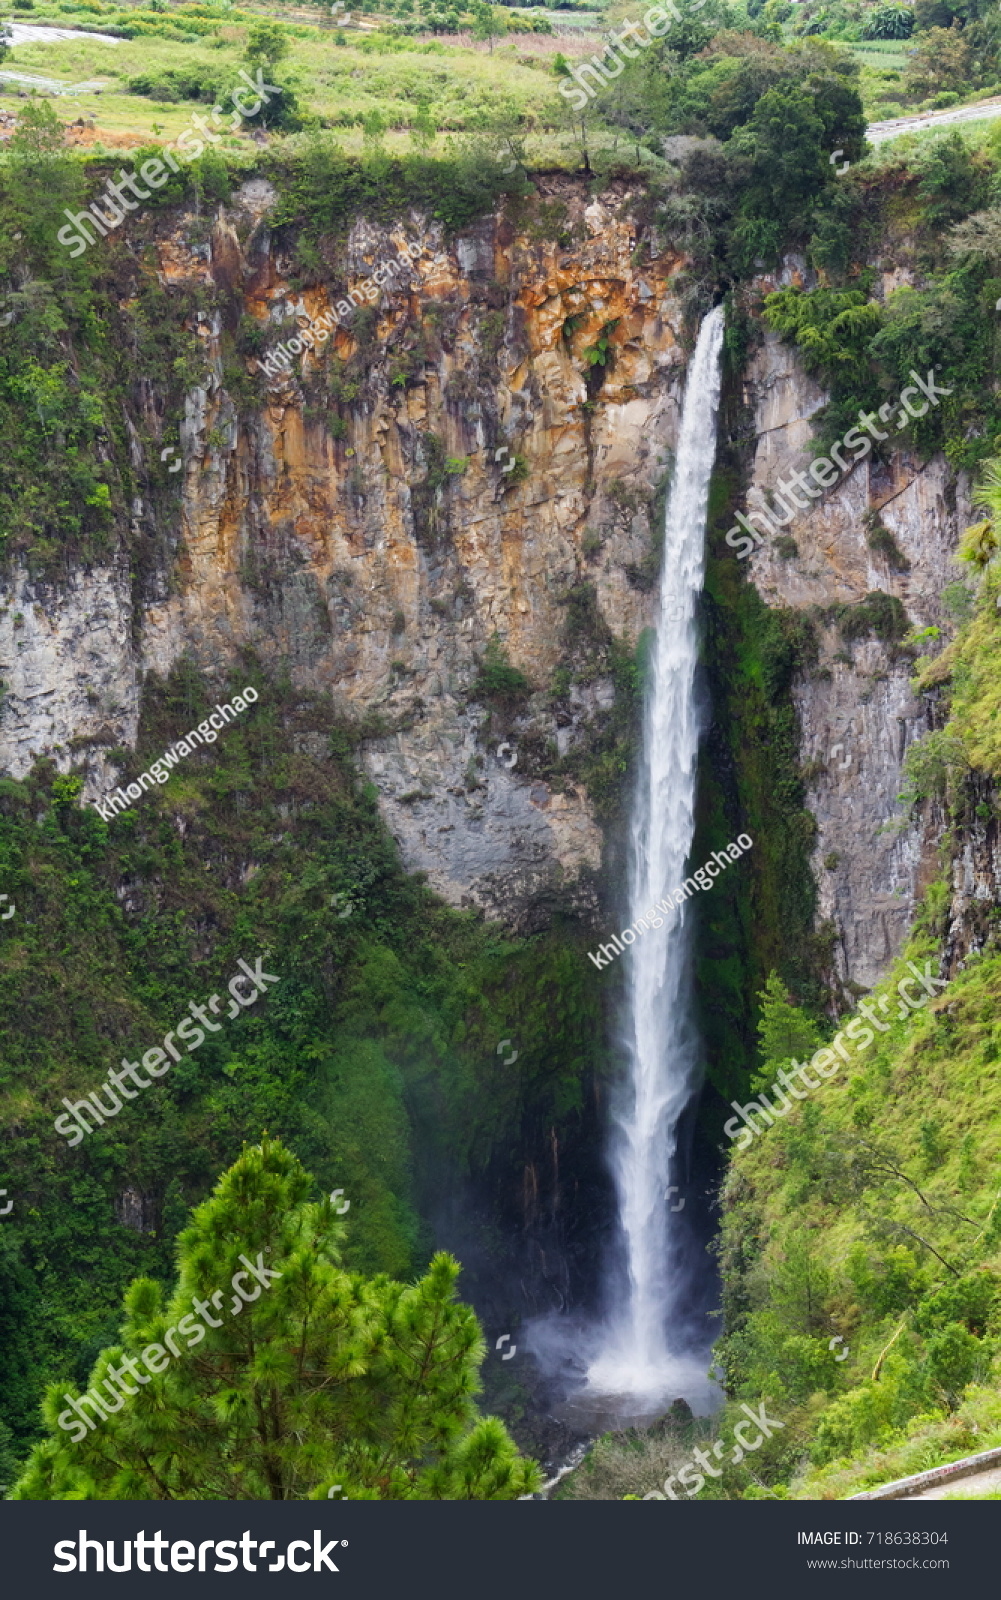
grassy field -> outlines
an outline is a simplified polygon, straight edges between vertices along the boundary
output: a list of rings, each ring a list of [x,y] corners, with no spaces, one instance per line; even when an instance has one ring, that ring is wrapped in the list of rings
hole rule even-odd
[[[102,87],[56,98],[57,113],[74,128],[73,141],[98,152],[175,138],[207,109],[204,101],[158,99],[129,86],[139,76],[181,70],[216,82],[223,97],[240,82],[250,24],[257,18],[276,18],[290,28],[291,50],[279,73],[294,89],[303,112],[335,132],[348,152],[362,149],[362,118],[377,113],[383,124],[385,149],[396,154],[411,147],[414,120],[422,110],[437,130],[437,149],[449,138],[500,125],[520,126],[530,164],[577,167],[579,159],[552,64],[558,52],[571,59],[602,49],[602,29],[633,10],[625,0],[585,13],[543,12],[555,33],[510,32],[491,46],[467,33],[403,35],[391,29],[391,17],[372,12],[339,29],[316,8],[282,8],[253,3],[237,8],[222,0],[213,6],[172,4],[162,13],[68,0],[26,13],[0,4],[0,15],[11,22],[48,22],[62,28],[113,26],[115,16],[171,27],[179,37],[110,38],[107,34],[19,43],[10,50],[2,69],[52,80],[67,87],[97,79]],[[849,46],[862,66],[860,87],[868,116],[875,121],[910,110],[900,89],[907,42],[885,41]],[[650,151],[638,151],[628,135],[596,132],[591,139],[592,157],[659,165]],[[15,110],[29,88],[0,82],[0,106]],[[251,141],[255,125],[246,124],[222,143],[233,150]],[[531,27],[529,12],[507,11],[510,26]],[[396,8],[413,0],[388,0]]]
[[[499,118],[521,117],[527,130],[544,136],[557,131],[564,119],[551,62],[559,49],[570,56],[594,49],[596,37],[577,16],[571,37],[518,33],[496,42],[493,49],[467,35],[402,37],[391,33],[296,27],[291,52],[282,69],[296,89],[301,105],[326,125],[340,131],[348,148],[361,143],[360,118],[377,111],[388,126],[387,148],[405,147],[417,109],[423,104],[441,135],[471,131]],[[141,74],[181,68],[239,83],[248,30],[246,23],[227,23],[222,15],[215,35],[188,42],[154,37],[119,39],[114,45],[99,37],[23,43],[11,49],[2,69],[53,79],[67,86],[96,79],[104,81],[101,90],[57,98],[56,108],[64,120],[94,119],[95,138],[109,145],[175,137],[203,107],[195,101],[165,102],[130,91],[129,80]],[[16,109],[19,86],[7,82],[0,93],[0,104]],[[49,21],[72,29],[79,18],[52,12]],[[7,20],[36,22],[36,14],[6,11]],[[270,12],[285,22],[303,14]],[[172,15],[183,16],[183,7],[174,7]]]

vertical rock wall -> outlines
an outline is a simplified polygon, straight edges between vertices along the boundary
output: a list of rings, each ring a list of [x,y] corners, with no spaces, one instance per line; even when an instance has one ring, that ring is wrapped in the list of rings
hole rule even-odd
[[[947,639],[954,625],[942,592],[963,577],[952,558],[964,527],[971,521],[968,484],[939,456],[924,464],[902,447],[884,468],[867,457],[784,526],[780,541],[768,537],[749,558],[750,576],[767,604],[803,610],[815,617],[820,648],[816,667],[799,677],[794,693],[802,730],[801,758],[808,777],[808,804],[819,824],[814,863],[819,889],[819,916],[835,928],[837,970],[844,983],[870,987],[898,952],[910,925],[916,900],[939,869],[935,818],[911,821],[900,804],[905,750],[930,727],[931,706],[911,692],[913,657],[876,637],[846,639],[839,624],[818,614],[834,605],[856,605],[874,590],[897,597],[913,627],[938,626]],[[767,332],[747,372],[746,400],[753,413],[757,438],[748,503],[750,507],[792,469],[808,467],[812,417],[827,397],[803,372],[793,349]],[[872,549],[869,540],[872,513],[890,533],[904,561]]]
[[[325,287],[294,288],[295,261],[267,224],[275,193],[255,179],[218,212],[207,244],[204,218],[174,217],[156,241],[162,285],[197,289],[204,309],[194,319],[208,375],[174,420],[182,441],[181,506],[169,560],[134,597],[122,571],[92,569],[61,590],[43,591],[22,574],[3,582],[0,646],[10,685],[0,724],[2,770],[21,777],[36,754],[86,761],[88,799],[118,781],[106,751],[134,741],[144,672],[165,673],[185,650],[215,672],[250,645],[273,667],[287,666],[298,684],[330,694],[344,713],[381,719],[384,734],[367,742],[364,757],[405,860],[445,896],[532,926],[536,902],[575,898],[578,882],[600,864],[602,840],[586,793],[532,776],[515,740],[502,750],[472,689],[485,648],[494,639],[534,690],[517,726],[534,744],[563,754],[600,725],[614,692],[607,678],[571,687],[568,714],[555,717],[548,690],[565,651],[568,594],[589,585],[602,623],[631,645],[650,619],[652,592],[635,574],[652,549],[652,500],[668,469],[685,362],[681,308],[672,283],[681,258],[650,254],[623,185],[592,201],[584,183],[540,179],[541,196],[520,230],[502,215],[487,217],[453,241],[416,213],[387,228],[357,222]],[[227,341],[254,319],[263,354],[317,318],[351,305],[323,348],[294,357],[284,378],[244,353],[242,395],[225,388]]]

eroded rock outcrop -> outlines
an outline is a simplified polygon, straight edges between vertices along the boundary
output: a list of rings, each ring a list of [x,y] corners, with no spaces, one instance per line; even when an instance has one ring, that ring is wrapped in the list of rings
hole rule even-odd
[[[809,611],[816,619],[819,650],[816,666],[798,677],[794,693],[802,730],[801,758],[808,776],[808,804],[819,824],[814,862],[819,889],[819,913],[836,931],[836,961],[841,980],[869,988],[899,951],[911,922],[916,900],[939,868],[935,818],[911,821],[900,804],[905,752],[930,726],[931,706],[912,692],[913,655],[899,650],[899,640],[846,636],[843,624],[819,614],[834,606],[857,606],[876,590],[897,599],[914,628],[937,626],[948,639],[955,625],[942,593],[962,576],[952,558],[964,526],[971,520],[968,484],[939,455],[924,464],[905,447],[895,450],[887,467],[865,458],[819,499],[793,515],[777,541],[769,538],[749,557],[751,577],[767,603]],[[758,503],[791,470],[808,466],[811,419],[827,397],[803,371],[792,348],[767,332],[747,372],[746,399],[753,411],[757,439],[748,504]],[[876,521],[889,537],[871,538]]]
[[[589,583],[604,624],[630,643],[651,618],[651,586],[630,578],[651,551],[651,501],[668,463],[684,366],[681,307],[671,285],[681,257],[640,255],[628,189],[613,186],[599,203],[576,181],[540,180],[541,197],[519,227],[503,215],[488,217],[452,241],[416,213],[387,228],[356,222],[327,288],[293,289],[294,264],[267,223],[275,194],[255,179],[219,210],[207,244],[204,219],[176,218],[158,243],[161,282],[198,289],[205,310],[194,318],[209,377],[188,396],[180,429],[184,463],[176,548],[149,579],[135,619],[120,573],[94,570],[63,591],[42,596],[22,576],[15,606],[45,613],[16,635],[13,605],[0,622],[0,649],[17,663],[3,715],[4,768],[20,777],[36,752],[87,758],[88,798],[118,781],[105,751],[134,741],[143,672],[165,673],[186,649],[209,669],[220,669],[246,644],[356,716],[378,714],[387,732],[366,742],[364,758],[406,862],[451,901],[477,904],[519,926],[534,925],[540,903],[572,900],[600,860],[602,839],[586,795],[571,783],[558,792],[519,765],[517,743],[500,757],[472,688],[485,647],[495,638],[534,690],[518,725],[564,753],[611,703],[611,683],[600,679],[571,693],[571,714],[555,720],[546,695],[564,649],[568,592]],[[288,377],[270,375],[245,351],[242,364],[258,403],[232,397],[224,377],[226,341],[243,317],[259,324],[264,351],[332,310],[381,268],[385,284],[372,306],[343,317],[323,351],[294,358]],[[560,225],[546,227],[546,206],[560,207]]]
[[[250,180],[214,217],[173,217],[156,244],[161,283],[196,290],[205,309],[191,315],[208,374],[177,419],[150,419],[182,440],[181,501],[172,534],[137,590],[124,561],[80,572],[58,590],[16,573],[4,583],[1,626],[3,770],[21,777],[39,754],[86,765],[88,798],[118,782],[107,752],[135,741],[144,672],[166,673],[185,650],[215,672],[248,645],[372,729],[362,754],[406,863],[453,903],[477,905],[522,930],[543,925],[555,907],[591,906],[604,841],[584,785],[549,782],[528,748],[564,757],[600,727],[615,698],[609,675],[563,684],[558,708],[550,691],[567,649],[568,597],[588,590],[598,622],[631,646],[652,619],[656,492],[668,473],[686,359],[678,253],[652,253],[627,185],[612,185],[598,201],[575,179],[539,177],[532,206],[487,217],[452,240],[416,212],[385,228],[357,221],[320,287],[295,288],[291,244],[268,223],[277,196],[263,179]],[[821,916],[835,927],[841,980],[868,987],[900,948],[921,888],[937,868],[934,823],[911,824],[898,807],[904,752],[928,727],[929,707],[910,692],[911,657],[876,636],[846,641],[837,621],[818,619],[819,661],[796,682],[810,805],[820,826],[815,857]],[[765,603],[809,611],[859,603],[875,589],[897,598],[912,625],[952,627],[942,594],[957,576],[951,557],[969,515],[968,486],[939,458],[923,465],[903,447],[884,468],[865,460],[783,530],[794,545],[765,542],[747,564]],[[812,418],[826,398],[785,343],[766,333],[746,373],[745,398],[755,421],[754,486],[766,491],[793,466],[805,466]],[[476,690],[477,672],[492,640],[533,691],[500,728]],[[267,352],[328,315],[341,318],[329,340],[268,373]],[[256,356],[238,343],[241,393],[226,388],[235,332],[256,326]],[[363,288],[375,274],[386,281],[371,306]],[[892,542],[872,547],[873,513]],[[351,290],[363,309],[344,314]]]

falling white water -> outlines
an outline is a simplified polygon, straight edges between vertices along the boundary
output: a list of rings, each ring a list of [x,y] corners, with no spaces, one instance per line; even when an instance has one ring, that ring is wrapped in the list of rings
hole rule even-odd
[[[671,1329],[677,1321],[683,1288],[671,1233],[681,1218],[669,1210],[667,1194],[679,1118],[698,1082],[698,1045],[691,1014],[690,923],[684,903],[664,915],[664,927],[646,932],[640,927],[626,957],[626,1080],[614,1117],[611,1158],[618,1199],[626,1291],[607,1333],[603,1351],[588,1371],[588,1386],[605,1394],[657,1397],[680,1385],[705,1365],[686,1357]],[[682,882],[693,835],[699,728],[694,688],[698,649],[695,612],[703,580],[706,511],[714,458],[724,318],[719,306],[703,320],[686,382],[673,484],[667,501],[659,616],[644,717],[642,756],[631,827],[629,918],[634,923]]]

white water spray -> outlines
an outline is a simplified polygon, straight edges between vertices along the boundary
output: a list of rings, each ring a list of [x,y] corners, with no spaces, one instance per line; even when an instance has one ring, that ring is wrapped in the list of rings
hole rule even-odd
[[[613,1108],[612,1168],[617,1191],[626,1280],[625,1295],[607,1334],[605,1348],[588,1373],[588,1386],[605,1394],[658,1397],[700,1369],[670,1339],[683,1290],[672,1231],[680,1219],[669,1211],[667,1192],[679,1118],[698,1084],[698,1044],[691,1016],[690,931],[685,902],[664,914],[664,926],[644,933],[641,926],[627,957],[625,1039],[628,1071],[619,1103]],[[642,759],[633,811],[629,886],[630,922],[642,916],[650,925],[649,909],[682,883],[693,836],[699,729],[694,690],[698,648],[695,613],[703,580],[705,527],[710,477],[714,460],[724,316],[719,306],[703,320],[686,381],[674,479],[667,503],[659,615],[644,717]]]

